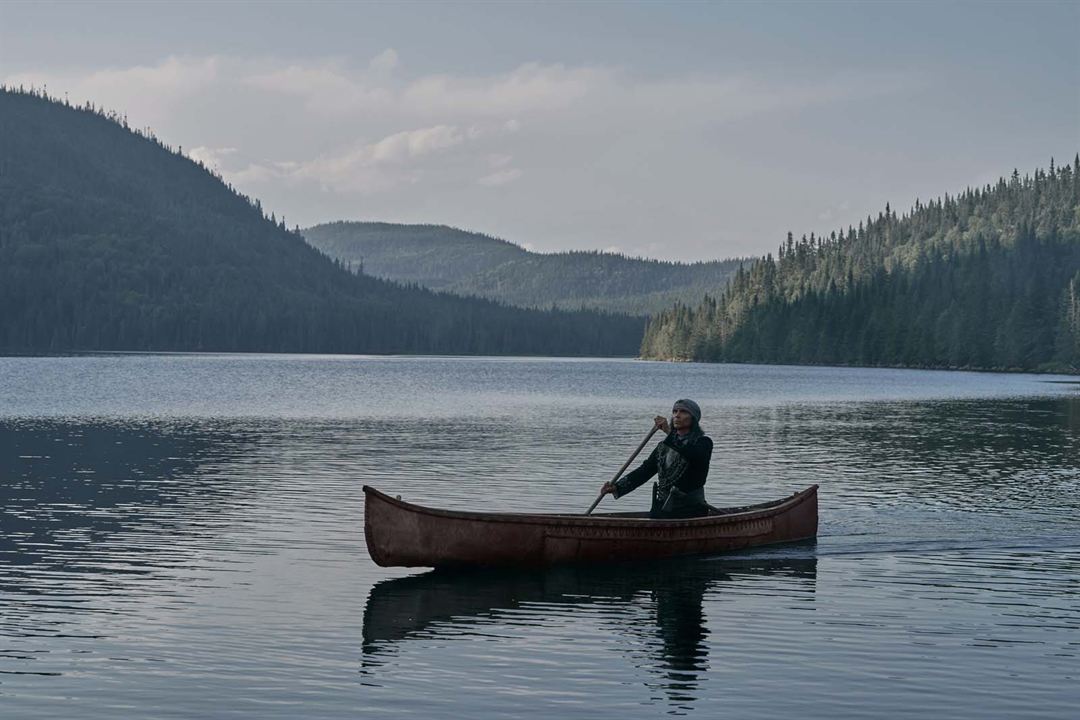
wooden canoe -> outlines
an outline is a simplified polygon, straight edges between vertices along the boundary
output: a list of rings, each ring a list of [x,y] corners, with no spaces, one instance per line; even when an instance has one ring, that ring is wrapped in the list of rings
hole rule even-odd
[[[645,513],[619,513],[584,515],[556,514],[484,513],[435,509],[409,504],[365,485],[365,538],[370,556],[379,566],[432,567],[476,566],[540,566],[578,562],[602,562],[712,554],[765,545],[799,541],[816,537],[818,520],[817,507],[817,484],[781,500],[743,507],[719,509],[706,517],[681,520],[653,520]]]

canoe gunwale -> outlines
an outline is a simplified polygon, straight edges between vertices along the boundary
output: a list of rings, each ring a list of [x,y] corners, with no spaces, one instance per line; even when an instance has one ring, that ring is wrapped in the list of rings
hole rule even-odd
[[[362,488],[365,495],[391,505],[404,512],[419,514],[435,518],[491,523],[505,523],[535,525],[550,527],[597,527],[648,528],[654,530],[701,527],[744,522],[781,515],[816,495],[819,486],[815,484],[782,500],[763,503],[766,507],[751,506],[745,511],[695,518],[672,520],[618,517],[602,515],[583,515],[520,513],[489,513],[440,509],[414,504],[395,498],[367,485]]]

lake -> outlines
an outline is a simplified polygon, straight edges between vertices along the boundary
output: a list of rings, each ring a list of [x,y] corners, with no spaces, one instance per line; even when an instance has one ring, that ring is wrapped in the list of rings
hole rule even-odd
[[[1080,696],[1080,387],[1069,377],[906,370],[649,363],[626,360],[135,354],[52,358],[0,358],[0,714],[6,718],[146,718],[545,717],[650,718],[663,714],[709,717],[1073,718]],[[702,424],[717,444],[706,492],[712,504],[735,505],[772,499],[820,483],[820,528],[817,542],[701,559],[583,569],[453,574],[376,567],[367,555],[363,535],[363,483],[423,504],[462,509],[581,512],[677,397],[692,397],[703,406]],[[600,509],[646,509],[644,488]]]

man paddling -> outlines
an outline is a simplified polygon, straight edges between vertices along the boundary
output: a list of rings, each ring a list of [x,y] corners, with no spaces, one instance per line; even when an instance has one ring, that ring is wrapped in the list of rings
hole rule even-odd
[[[697,403],[688,399],[679,399],[673,405],[671,421],[661,416],[655,417],[654,424],[667,435],[641,466],[614,482],[606,482],[601,489],[601,496],[609,493],[618,498],[632,491],[656,475],[658,479],[654,486],[650,516],[654,518],[687,518],[707,515],[709,511],[703,489],[708,473],[714,443],[699,426],[701,411]]]

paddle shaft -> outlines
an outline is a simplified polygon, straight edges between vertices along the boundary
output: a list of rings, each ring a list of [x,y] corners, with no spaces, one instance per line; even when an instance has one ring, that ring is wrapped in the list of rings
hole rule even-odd
[[[611,481],[613,483],[617,481],[625,470],[637,456],[653,436],[660,428],[654,425],[652,429],[635,450],[628,459],[616,473]],[[585,514],[589,516],[603,498],[605,493],[601,493],[591,505]]]

